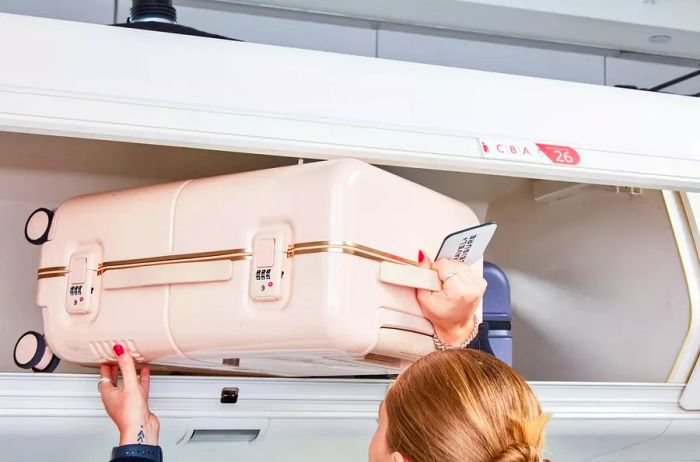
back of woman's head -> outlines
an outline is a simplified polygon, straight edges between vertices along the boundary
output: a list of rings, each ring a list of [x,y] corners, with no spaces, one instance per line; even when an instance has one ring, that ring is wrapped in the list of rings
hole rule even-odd
[[[388,391],[384,404],[388,420],[387,445],[390,450],[398,452],[411,462],[540,462],[543,448],[543,430],[547,420],[534,394],[523,378],[501,361],[487,354],[473,350],[451,350],[431,354],[417,361],[401,375]]]

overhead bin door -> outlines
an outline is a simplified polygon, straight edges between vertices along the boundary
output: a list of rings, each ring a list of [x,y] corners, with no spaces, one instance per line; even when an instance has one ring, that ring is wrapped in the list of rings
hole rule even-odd
[[[700,191],[700,138],[694,135],[698,103],[695,98],[370,58],[243,43],[217,42],[163,34],[145,34],[123,29],[0,14],[0,41],[19,44],[7,50],[0,82],[0,129],[172,145],[205,147],[233,151],[324,158],[352,156],[376,163],[590,182],[659,187]],[[522,156],[525,146],[537,151]],[[140,78],[144,75],[170,78]],[[84,43],[100,43],[88,48]]]

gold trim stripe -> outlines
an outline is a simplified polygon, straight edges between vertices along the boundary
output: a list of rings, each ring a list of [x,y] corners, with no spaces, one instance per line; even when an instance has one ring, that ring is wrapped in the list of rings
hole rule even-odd
[[[37,278],[40,279],[59,277],[68,275],[69,271],[65,268],[61,269],[63,270],[57,271],[44,271],[47,269],[39,269],[38,274]]]
[[[334,252],[351,254],[378,261],[387,261],[409,265],[417,266],[417,262],[407,259],[369,247],[354,243],[345,241],[316,241],[314,242],[301,243],[291,246],[287,255],[291,257],[297,254],[307,254],[325,252]]]
[[[183,254],[104,262],[98,266],[98,276],[107,271],[114,270],[168,264],[228,260],[242,260],[252,258],[253,252],[248,249],[232,249],[228,250]],[[349,254],[377,261],[387,261],[395,263],[417,266],[417,262],[355,243],[343,241],[315,241],[290,245],[286,253],[289,258],[299,255],[328,252]],[[69,272],[67,267],[47,267],[38,270],[38,279],[66,276]]]
[[[185,254],[146,258],[105,262],[98,266],[98,275],[110,270],[162,265],[166,264],[199,262],[229,260],[243,260],[252,257],[252,252],[245,249],[232,249],[228,250]]]
[[[57,266],[55,267],[51,267],[43,268],[39,271],[46,272],[55,272],[66,271],[67,269],[67,267],[61,266]]]

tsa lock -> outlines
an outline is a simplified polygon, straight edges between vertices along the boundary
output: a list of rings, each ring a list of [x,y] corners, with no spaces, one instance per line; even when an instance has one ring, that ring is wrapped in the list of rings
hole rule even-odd
[[[87,314],[95,311],[96,284],[98,265],[97,259],[94,254],[85,252],[75,254],[70,258],[67,277],[68,282],[66,292],[66,311],[71,314]]]
[[[253,240],[253,247],[252,262],[249,287],[251,298],[260,301],[278,301],[281,297],[285,263],[287,259],[288,243],[284,233],[280,231],[269,231],[256,234]]]

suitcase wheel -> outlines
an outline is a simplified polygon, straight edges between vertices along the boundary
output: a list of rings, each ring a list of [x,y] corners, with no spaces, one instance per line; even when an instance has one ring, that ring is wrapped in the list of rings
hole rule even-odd
[[[14,361],[17,366],[23,369],[31,369],[35,372],[42,372],[49,373],[54,371],[59,364],[60,360],[49,348],[43,335],[33,331],[28,331],[19,338],[14,349]]]
[[[30,215],[25,225],[25,237],[27,241],[35,245],[41,245],[47,241],[54,214],[54,211],[44,208],[39,208]]]

